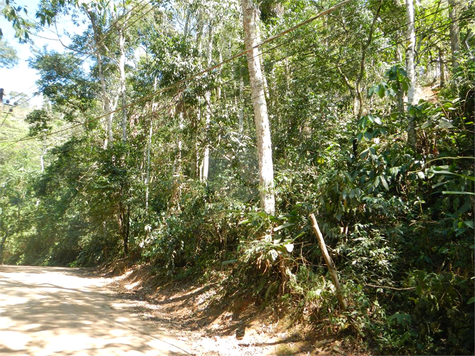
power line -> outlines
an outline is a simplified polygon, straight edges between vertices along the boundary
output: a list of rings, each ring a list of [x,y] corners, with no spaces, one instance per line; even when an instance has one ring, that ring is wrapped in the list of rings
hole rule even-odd
[[[421,38],[425,38],[427,34],[428,34],[437,29],[449,26],[451,22],[456,22],[464,20],[471,17],[467,16],[462,16],[457,19],[453,21],[449,20],[448,22],[440,24],[440,25],[426,30],[425,32],[420,32],[416,35]],[[407,39],[404,33],[398,37],[394,39],[397,41],[388,46],[379,49],[374,53],[379,53],[396,46],[402,44],[404,44]],[[294,36],[264,51],[262,51],[255,57],[263,55],[272,51],[277,48],[281,47],[295,40],[298,36]],[[309,53],[304,53],[300,52],[300,49],[297,49],[288,54],[281,58],[266,63],[267,65],[271,65],[291,57],[297,54],[300,54],[305,56]],[[380,35],[374,37],[374,39],[379,38],[398,31],[405,28],[405,24],[393,29],[393,30]],[[419,20],[431,16],[447,9],[448,7],[437,10],[437,11],[428,14],[418,19]],[[340,64],[345,65],[350,64],[350,61],[346,61]],[[324,42],[332,36],[330,35],[325,38],[326,39],[320,40]],[[313,65],[312,63],[302,67],[303,68],[309,67]],[[233,81],[235,79],[230,79],[230,80],[222,84],[226,84]],[[306,46],[310,48],[310,46]]]
[[[97,42],[94,44],[97,48],[104,43],[107,38],[111,35],[114,28],[118,28],[118,25],[121,20],[125,18],[131,13],[135,10],[141,5],[146,2],[146,4],[140,8],[140,9],[134,16],[138,17],[134,24],[146,14],[142,14],[142,16],[139,16],[140,13],[146,6],[151,4],[149,0],[141,0],[137,5],[133,7],[124,14],[120,16],[109,26],[99,38]],[[80,52],[87,56],[81,59],[83,63],[97,52],[95,51],[89,53],[85,52]],[[126,30],[132,26],[127,26],[123,29]],[[79,52],[73,48],[73,51]],[[150,8],[147,13],[151,11]]]
[[[195,74],[185,79],[178,81],[167,87],[157,90],[150,94],[143,97],[142,98],[108,113],[86,120],[86,123],[91,121],[98,120],[112,113],[114,113],[129,107],[135,106],[160,94],[168,91],[181,85],[193,80],[230,62],[246,54],[247,51],[243,51],[221,62]],[[348,0],[338,4],[331,8],[297,25],[263,41],[254,47],[255,48],[262,46],[274,40],[311,22],[312,21],[333,11],[352,0]],[[63,132],[74,128],[84,124],[85,123],[81,123],[62,130],[49,133],[48,136]],[[404,42],[400,42],[377,51],[378,52],[402,43]],[[17,142],[29,140],[35,138],[27,138],[16,141]],[[439,26],[440,27],[449,25],[447,23]],[[281,45],[274,46],[271,50]],[[403,27],[402,26],[396,29],[396,31]],[[288,56],[294,55],[296,53],[293,53]],[[463,18],[459,18],[457,21],[461,20]],[[258,54],[263,56],[263,53]]]
[[[133,15],[139,18],[131,24],[133,25],[150,12],[153,8],[149,9],[146,14],[139,15],[140,13],[147,5],[151,4],[149,0],[141,0],[140,2],[130,9],[124,14],[118,18],[108,27],[103,35],[102,35],[98,44],[102,44],[112,33],[113,28],[117,26],[120,21],[142,5],[142,4],[147,3],[143,6],[142,6],[137,14]],[[64,44],[60,38],[58,31],[55,32],[48,28],[49,27],[44,27],[39,23],[30,17],[27,17],[35,24],[51,32],[56,35],[59,39],[52,39],[48,38],[35,34],[30,34],[33,36],[48,40],[55,41],[59,41],[64,48],[77,52],[82,53],[87,56],[79,60],[83,63],[95,53],[80,52]],[[36,84],[31,87],[23,92],[16,95],[15,98],[24,95],[28,96],[34,93],[28,93],[32,87],[36,87]],[[30,99],[26,100],[28,102],[36,95],[31,95]],[[126,27],[126,29],[132,26],[131,25]]]
[[[195,79],[224,65],[231,62],[240,57],[244,56],[249,51],[244,50],[217,64],[207,68],[189,77],[174,83],[167,87],[155,91],[132,103],[123,106],[119,108],[88,120],[86,122],[96,121],[109,115],[137,105],[153,98],[158,95],[169,91]],[[330,8],[290,28],[285,30],[280,33],[269,38],[254,46],[251,50],[260,47],[301,27],[309,23],[338,9],[353,0],[345,0]],[[66,131],[67,129],[57,131],[46,134],[49,136]],[[17,142],[26,141],[34,139],[34,136],[22,139],[15,141]],[[72,129],[83,124],[83,123],[69,127]]]

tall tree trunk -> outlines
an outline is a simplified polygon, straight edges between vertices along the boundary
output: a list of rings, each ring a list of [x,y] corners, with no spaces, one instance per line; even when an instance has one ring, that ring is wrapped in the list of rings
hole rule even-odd
[[[146,214],[148,215],[149,202],[150,180],[151,158],[151,149],[153,130],[153,119],[151,119],[150,122],[149,131],[147,140],[146,155],[146,164],[145,193],[145,206]]]
[[[355,84],[354,113],[356,113],[358,119],[363,115],[364,107],[364,102],[362,84],[365,74],[366,61],[367,51],[372,42],[374,32],[381,8],[383,0],[380,0],[377,10],[375,14],[371,25],[369,34],[366,42],[362,44],[362,52],[360,61],[360,65],[359,74]]]
[[[452,63],[453,69],[457,68],[458,64],[458,55],[460,51],[460,41],[459,30],[458,19],[457,2],[454,0],[448,0],[449,6],[449,16],[451,20],[449,30],[450,34],[450,38],[452,57]]]
[[[408,107],[415,105],[415,94],[416,84],[414,62],[416,41],[414,19],[414,0],[406,0],[406,19],[407,23],[406,40],[408,44],[406,51],[406,69],[409,82],[409,85],[407,97],[407,103]],[[414,117],[408,113],[408,137],[407,142],[414,150],[416,147],[416,137]]]
[[[44,158],[47,153],[48,149],[46,143],[46,136],[44,136],[42,137],[43,143],[43,147],[42,152],[40,156],[40,171],[42,174],[45,170],[45,165]]]
[[[148,210],[149,206],[149,195],[150,189],[151,173],[150,175],[151,169],[151,152],[153,133],[153,122],[155,115],[158,106],[154,98],[151,105],[151,113],[149,130],[147,139],[146,154],[146,168],[145,189],[146,187],[145,194],[145,206],[147,217],[149,214]],[[158,78],[155,78],[153,87],[154,93],[157,89]]]
[[[239,114],[238,112],[239,122],[239,133],[242,134],[244,130],[244,99],[243,95],[244,91],[244,82],[243,77],[241,72],[239,86],[239,105],[235,106],[239,108]]]
[[[3,264],[3,255],[4,247],[6,240],[8,237],[8,229],[4,234],[0,242],[0,265]]]
[[[259,168],[259,182],[261,207],[267,214],[275,214],[274,174],[272,155],[272,145],[265,93],[265,84],[260,61],[260,50],[257,46],[259,42],[258,29],[258,23],[259,19],[257,6],[253,0],[242,0],[243,20],[245,39],[245,46],[247,51],[248,71],[249,69],[251,91],[257,139],[257,145]]]
[[[186,38],[188,36],[189,30],[189,25],[191,17],[192,14],[190,9],[186,9],[185,21],[184,28],[184,37]]]
[[[209,173],[209,166],[210,150],[208,140],[209,132],[209,128],[211,120],[211,91],[207,90],[204,95],[206,108],[205,111],[205,140],[206,140],[201,168],[200,176],[200,180],[202,183],[206,183],[208,179]],[[207,58],[207,66],[210,67],[212,63],[213,37],[213,28],[210,20],[209,27],[208,37]]]
[[[177,152],[175,158],[173,176],[174,183],[173,194],[170,202],[172,210],[177,211],[181,211],[180,201],[181,197],[182,171],[183,170],[182,163],[183,138],[184,120],[183,103],[182,102],[178,109],[179,111],[178,115],[179,123],[179,131],[177,145]]]
[[[113,135],[112,128],[113,114],[111,108],[111,103],[107,88],[106,82],[103,70],[102,56],[101,49],[102,36],[103,36],[102,32],[96,21],[96,15],[90,11],[86,11],[87,14],[90,20],[93,31],[93,35],[96,47],[95,52],[97,62],[98,70],[98,74],[100,79],[102,92],[103,110],[105,115],[106,125],[106,136],[103,146],[106,150],[108,146],[113,140]]]
[[[4,234],[0,242],[0,265],[3,264],[3,255],[4,247],[7,237],[8,239],[9,231],[7,226],[4,233]],[[3,222],[0,215],[0,232],[3,228]]]
[[[122,109],[122,117],[121,121],[122,135],[122,141],[127,143],[127,111],[126,106],[127,102],[126,83],[125,63],[126,59],[125,50],[125,43],[126,41],[123,29],[122,27],[119,31],[119,46],[120,50],[119,69],[120,74],[119,85],[119,95],[121,99]],[[127,23],[125,20],[124,27],[125,27]]]
[[[440,48],[438,48],[438,56],[439,68],[440,82],[440,86],[442,89],[445,85],[445,71],[444,54],[442,49]]]
[[[402,87],[401,83],[398,79],[397,84],[397,90],[396,94],[397,100],[398,114],[400,118],[404,117],[404,91]],[[397,63],[403,62],[402,61],[402,55],[399,49],[399,45],[398,47],[397,45],[395,53]]]

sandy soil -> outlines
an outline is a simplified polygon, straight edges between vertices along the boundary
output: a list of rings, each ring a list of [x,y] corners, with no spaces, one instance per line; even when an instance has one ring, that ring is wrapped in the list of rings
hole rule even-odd
[[[145,268],[125,269],[114,274],[93,274],[90,270],[65,268],[9,266],[0,266],[0,354],[37,356],[56,355],[217,355],[225,356],[238,355],[338,355],[343,353],[335,341],[322,339],[310,342],[297,332],[287,332],[273,313],[264,313],[249,299],[244,298],[223,304],[214,297],[218,290],[211,284],[203,286],[186,283],[174,284],[162,284],[150,278],[150,271]]]
[[[153,323],[168,324],[170,329],[180,330],[192,344],[192,348],[196,355],[218,355],[222,356],[261,355],[265,356],[278,355],[306,356],[315,355],[339,355],[348,354],[339,340],[314,334],[290,324],[288,320],[279,319],[277,313],[256,304],[252,298],[244,296],[222,298],[219,283],[202,285],[186,281],[168,283],[153,275],[151,268],[147,266],[135,266],[130,268],[116,264],[113,269],[103,271],[102,275],[112,276],[110,287],[122,297],[136,302],[134,311],[144,320]]]

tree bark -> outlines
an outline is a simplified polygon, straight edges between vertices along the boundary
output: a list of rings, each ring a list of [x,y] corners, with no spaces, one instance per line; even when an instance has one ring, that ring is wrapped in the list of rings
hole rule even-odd
[[[0,265],[3,264],[3,256],[4,246],[9,234],[9,230],[7,226],[4,233],[4,234],[0,242]],[[4,229],[3,228],[2,224],[3,222],[0,215],[0,230]]]
[[[257,139],[257,145],[259,168],[259,179],[260,199],[261,207],[267,214],[275,214],[274,177],[272,154],[272,147],[269,123],[265,93],[265,84],[260,61],[260,51],[257,46],[259,42],[258,31],[258,23],[259,19],[257,6],[253,0],[242,0],[243,20],[245,39],[245,46],[247,51],[248,71],[249,69],[251,91]]]
[[[460,51],[460,39],[459,30],[457,9],[457,5],[455,0],[448,0],[449,6],[449,16],[451,21],[449,29],[450,35],[451,48],[452,56],[452,64],[454,70],[458,67],[458,55]]]
[[[107,86],[103,70],[101,49],[100,47],[102,32],[98,26],[96,22],[96,15],[90,11],[86,11],[87,14],[90,20],[93,31],[93,35],[94,39],[96,45],[95,52],[98,68],[98,74],[100,79],[102,92],[103,102],[103,110],[105,115],[106,125],[106,136],[103,146],[106,150],[108,146],[113,140],[113,133],[112,128],[113,114],[111,108],[111,103],[109,95],[107,90]]]
[[[204,95],[206,108],[205,111],[205,138],[206,142],[205,144],[202,163],[201,168],[200,176],[200,180],[202,183],[206,183],[208,179],[209,173],[209,166],[210,150],[208,140],[209,134],[209,130],[211,119],[211,91],[207,90]],[[210,20],[209,27],[208,37],[207,58],[207,66],[210,67],[212,63],[213,37],[213,26]]]
[[[0,265],[3,264],[3,255],[4,247],[6,240],[8,236],[8,231],[6,231],[0,242]]]
[[[445,86],[445,67],[443,50],[440,48],[438,48],[438,52],[439,59],[438,57],[439,66],[440,72],[439,70],[440,80],[440,88],[446,87]]]
[[[125,41],[126,41],[124,32],[122,28],[119,31],[119,44],[120,50],[119,69],[120,75],[119,84],[119,95],[121,99],[122,109],[122,118],[121,122],[122,132],[122,141],[127,143],[127,112],[126,105],[127,101],[126,84],[125,61],[126,61],[125,48]],[[127,21],[124,22],[124,28],[127,24]]]
[[[360,64],[359,74],[355,84],[355,94],[354,109],[354,113],[356,113],[358,119],[363,115],[364,107],[364,101],[362,91],[362,82],[364,77],[365,71],[365,66],[367,51],[372,42],[375,27],[378,19],[382,4],[382,0],[380,0],[376,13],[374,16],[371,26],[367,41],[362,45],[362,53],[361,57]]]
[[[406,19],[407,23],[406,38],[408,45],[406,49],[406,70],[409,82],[409,86],[407,96],[407,103],[408,107],[415,105],[415,89],[416,85],[414,61],[416,40],[414,18],[414,4],[413,0],[406,0]],[[416,148],[416,137],[414,117],[408,113],[408,137],[407,139],[408,145],[414,149]]]

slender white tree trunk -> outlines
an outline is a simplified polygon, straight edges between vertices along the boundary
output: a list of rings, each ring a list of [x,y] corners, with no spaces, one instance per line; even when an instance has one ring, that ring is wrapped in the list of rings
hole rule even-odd
[[[439,73],[440,79],[440,86],[441,88],[445,87],[445,71],[444,54],[442,49],[440,47],[438,50]]]
[[[153,117],[152,119],[151,117],[150,122],[149,132],[147,140],[146,157],[146,168],[145,189],[146,187],[145,194],[145,209],[148,216],[149,201],[150,181],[151,159],[151,149],[153,133]]]
[[[455,69],[458,65],[458,55],[460,51],[459,25],[458,24],[457,4],[455,0],[448,0],[449,6],[449,16],[451,20],[449,29],[450,33],[451,48],[452,56],[452,65]]]
[[[205,145],[201,170],[200,178],[202,183],[206,183],[208,179],[209,173],[209,166],[210,150],[208,142],[206,142]],[[205,94],[205,103],[206,107],[205,114],[205,131],[206,139],[207,141],[211,119],[211,91],[207,90]],[[210,21],[209,28],[208,36],[207,59],[207,66],[210,67],[212,62],[213,38],[213,27]]]
[[[151,180],[151,153],[153,133],[153,121],[155,117],[155,114],[157,110],[157,103],[153,100],[151,109],[152,113],[150,120],[149,133],[148,133],[146,153],[146,168],[145,189],[146,187],[145,194],[145,208],[148,217],[149,211],[148,213],[149,203],[150,186]],[[157,90],[157,85],[158,81],[156,77],[155,79],[153,88],[154,92]]]
[[[127,110],[125,106],[127,102],[126,83],[125,63],[126,59],[125,50],[125,43],[126,41],[124,32],[122,28],[119,31],[119,39],[120,55],[119,64],[120,78],[119,82],[120,86],[119,91],[119,95],[121,99],[122,109],[122,117],[121,122],[122,134],[122,138],[123,142],[127,142]],[[125,20],[124,27],[128,23]]]
[[[174,174],[173,178],[174,180],[174,188],[173,195],[171,201],[171,206],[174,211],[181,211],[180,203],[181,195],[181,187],[183,174],[182,171],[183,170],[182,159],[183,141],[184,119],[183,107],[181,107],[178,114],[179,124],[179,130],[180,130],[177,143],[177,152],[175,157],[174,168]]]
[[[259,174],[260,196],[261,206],[266,213],[271,214],[275,214],[274,176],[272,154],[272,147],[265,91],[265,83],[260,61],[260,52],[257,46],[259,42],[258,29],[258,22],[259,20],[257,7],[253,0],[242,0],[243,20],[245,39],[245,46],[247,51],[248,71],[249,69],[251,91],[257,139],[257,145],[259,168]]]
[[[102,92],[103,109],[105,117],[105,124],[106,136],[104,142],[103,148],[107,149],[108,145],[113,141],[113,133],[112,128],[113,114],[111,108],[111,102],[110,97],[108,93],[107,86],[103,70],[102,60],[101,45],[101,40],[102,32],[99,27],[96,20],[96,16],[92,11],[87,11],[86,13],[90,20],[93,31],[93,35],[96,47],[95,52],[97,62],[98,70],[98,74],[100,79]]]
[[[244,89],[244,81],[242,75],[240,76],[239,91],[239,103],[240,104],[235,107],[239,107],[239,111],[238,115],[239,119],[239,132],[242,134],[244,130],[244,101],[243,97]]]
[[[407,23],[406,38],[408,45],[406,49],[406,69],[409,82],[409,85],[407,97],[407,103],[408,107],[415,104],[415,93],[416,85],[414,61],[416,41],[414,19],[414,0],[406,0],[406,19]],[[415,149],[416,145],[416,137],[414,116],[409,114],[408,117],[408,144]]]
[[[45,170],[45,165],[44,158],[48,150],[46,143],[46,136],[43,136],[43,146],[42,153],[40,156],[40,165],[41,171],[39,172],[43,173]]]

